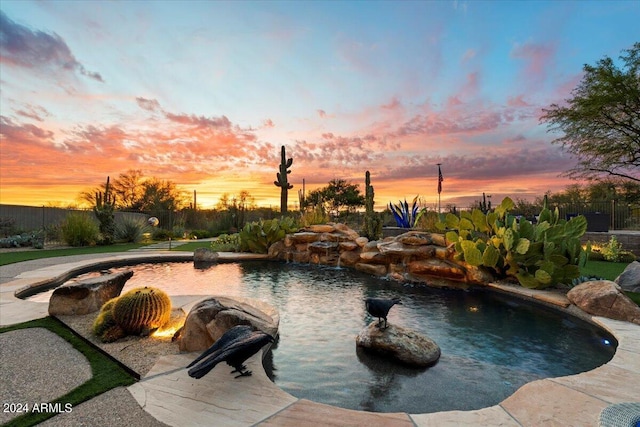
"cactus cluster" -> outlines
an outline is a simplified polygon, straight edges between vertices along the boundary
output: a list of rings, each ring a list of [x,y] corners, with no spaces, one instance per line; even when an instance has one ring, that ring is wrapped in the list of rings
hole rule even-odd
[[[374,211],[374,189],[371,183],[370,176],[370,172],[366,170],[365,177],[365,211],[363,229],[363,235],[371,241],[379,239],[382,234],[382,220],[379,214]]]
[[[461,212],[460,217],[449,213],[436,226],[446,232],[446,241],[455,245],[457,259],[463,260],[473,266],[482,266],[493,269],[500,276],[514,276],[523,287],[541,289],[561,283],[569,283],[580,275],[579,265],[585,264],[588,253],[581,248],[580,237],[586,232],[587,222],[584,216],[577,216],[568,221],[559,219],[559,210],[551,211],[545,204],[535,225],[523,218],[518,220],[508,212],[515,204],[507,196],[495,210],[486,214],[479,209],[468,212]]]
[[[171,301],[166,293],[156,288],[146,287],[134,289],[118,297],[112,299],[104,304],[93,325],[93,332],[102,342],[112,342],[127,335],[147,335],[166,324],[170,320],[171,310]]]
[[[288,190],[294,187],[288,183],[288,176],[291,172],[289,169],[293,162],[292,158],[287,159],[286,157],[285,146],[281,146],[281,161],[277,175],[277,180],[273,182],[276,186],[281,188],[281,214],[286,214],[287,210]]]

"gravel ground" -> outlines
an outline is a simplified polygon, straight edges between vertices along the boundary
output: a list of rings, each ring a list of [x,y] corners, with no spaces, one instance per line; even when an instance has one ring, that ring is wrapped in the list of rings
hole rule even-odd
[[[3,405],[3,410],[0,414],[0,423],[4,423],[22,414],[14,410],[19,408],[4,405],[22,405],[26,404],[30,407],[36,403],[46,403],[67,393],[92,378],[92,374],[90,365],[86,358],[66,341],[57,335],[44,328],[31,328],[13,331],[0,334],[0,399]]]
[[[39,425],[45,427],[93,427],[98,426],[121,427],[163,427],[167,425],[157,420],[143,410],[126,388],[118,387],[96,397],[75,407],[69,412],[59,414]]]
[[[147,337],[129,336],[112,343],[103,343],[96,338],[92,331],[92,326],[98,312],[76,316],[57,316],[60,320],[95,346],[106,352],[142,377],[149,371],[161,356],[180,353],[178,343],[171,341],[171,336],[161,337]],[[186,315],[182,309],[172,309],[171,323],[183,323]]]
[[[4,404],[23,404],[46,403],[67,393],[90,379],[92,375],[89,361],[65,340],[44,328],[30,328],[0,334],[0,401]],[[118,387],[72,408],[71,412],[58,414],[40,425],[47,426],[92,426],[101,425],[113,427],[159,427],[167,426],[144,411],[126,388]],[[81,335],[142,376],[146,374],[161,356],[179,353],[178,344],[171,342],[171,337],[158,338],[126,337],[114,343],[101,343],[92,335],[91,328],[97,312],[82,316],[61,316],[61,320]],[[4,424],[23,413],[1,411],[0,424]],[[180,309],[173,309],[172,321],[182,322],[186,314]]]

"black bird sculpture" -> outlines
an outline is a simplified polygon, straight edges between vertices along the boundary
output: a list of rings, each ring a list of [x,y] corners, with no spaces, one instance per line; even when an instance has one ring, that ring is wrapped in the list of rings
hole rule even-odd
[[[387,316],[390,309],[396,304],[402,304],[398,297],[390,299],[378,298],[365,298],[365,306],[368,313],[372,316],[378,318],[378,328],[383,329],[387,329]],[[382,319],[384,319],[384,328],[382,328]]]
[[[261,331],[254,331],[250,326],[244,325],[237,325],[225,332],[213,345],[187,366],[189,376],[197,379],[201,378],[209,372],[219,363],[223,361],[235,369],[230,373],[240,373],[235,378],[246,376],[250,376],[252,373],[246,369],[244,363],[247,359],[255,354],[265,345],[275,340],[272,336]]]

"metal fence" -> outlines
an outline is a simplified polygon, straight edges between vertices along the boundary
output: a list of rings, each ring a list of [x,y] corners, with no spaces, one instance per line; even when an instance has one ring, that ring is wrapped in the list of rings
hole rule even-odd
[[[44,206],[40,207],[0,204],[0,220],[1,234],[12,234],[18,232],[28,232],[46,229],[50,227],[59,225],[63,222],[67,215],[73,212],[82,213],[93,216],[94,214],[92,210],[69,209]],[[126,212],[115,212],[115,219],[116,223],[129,219],[134,220],[140,219],[145,220],[150,216],[142,213]]]
[[[576,215],[584,215],[587,219],[589,226],[588,231],[601,231],[605,232],[611,230],[640,230],[640,205],[634,205],[616,200],[609,201],[557,205],[561,218],[569,218]]]
[[[131,212],[115,212],[115,222],[122,222],[125,218],[135,220],[141,219],[146,221],[150,216],[158,217],[161,228],[171,230],[175,227],[181,227],[189,229],[208,229],[217,228],[224,229],[241,228],[245,222],[254,221],[260,218],[266,219],[278,216],[277,212],[270,209],[256,209],[232,213],[228,212],[204,211],[189,209],[179,211],[166,211],[149,213]],[[613,200],[612,201],[551,205],[552,209],[558,208],[561,218],[569,218],[576,215],[583,215],[587,217],[589,227],[588,231],[633,230],[640,230],[640,204],[632,204]],[[92,210],[81,210],[50,207],[41,207],[10,205],[0,204],[0,234],[47,229],[49,227],[59,225],[70,212],[84,212],[88,215],[93,215]]]

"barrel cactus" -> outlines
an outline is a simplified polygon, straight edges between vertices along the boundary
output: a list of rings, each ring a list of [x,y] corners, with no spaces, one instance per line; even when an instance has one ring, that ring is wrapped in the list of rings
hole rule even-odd
[[[169,321],[171,313],[171,301],[168,295],[159,289],[148,287],[134,289],[118,297],[113,306],[113,316],[115,323],[119,326],[129,335],[147,335],[154,330],[160,328]]]
[[[106,302],[102,307],[93,325],[93,333],[103,342],[113,342],[125,336],[126,334],[122,328],[116,324],[113,315],[113,308],[117,299],[117,297]]]

